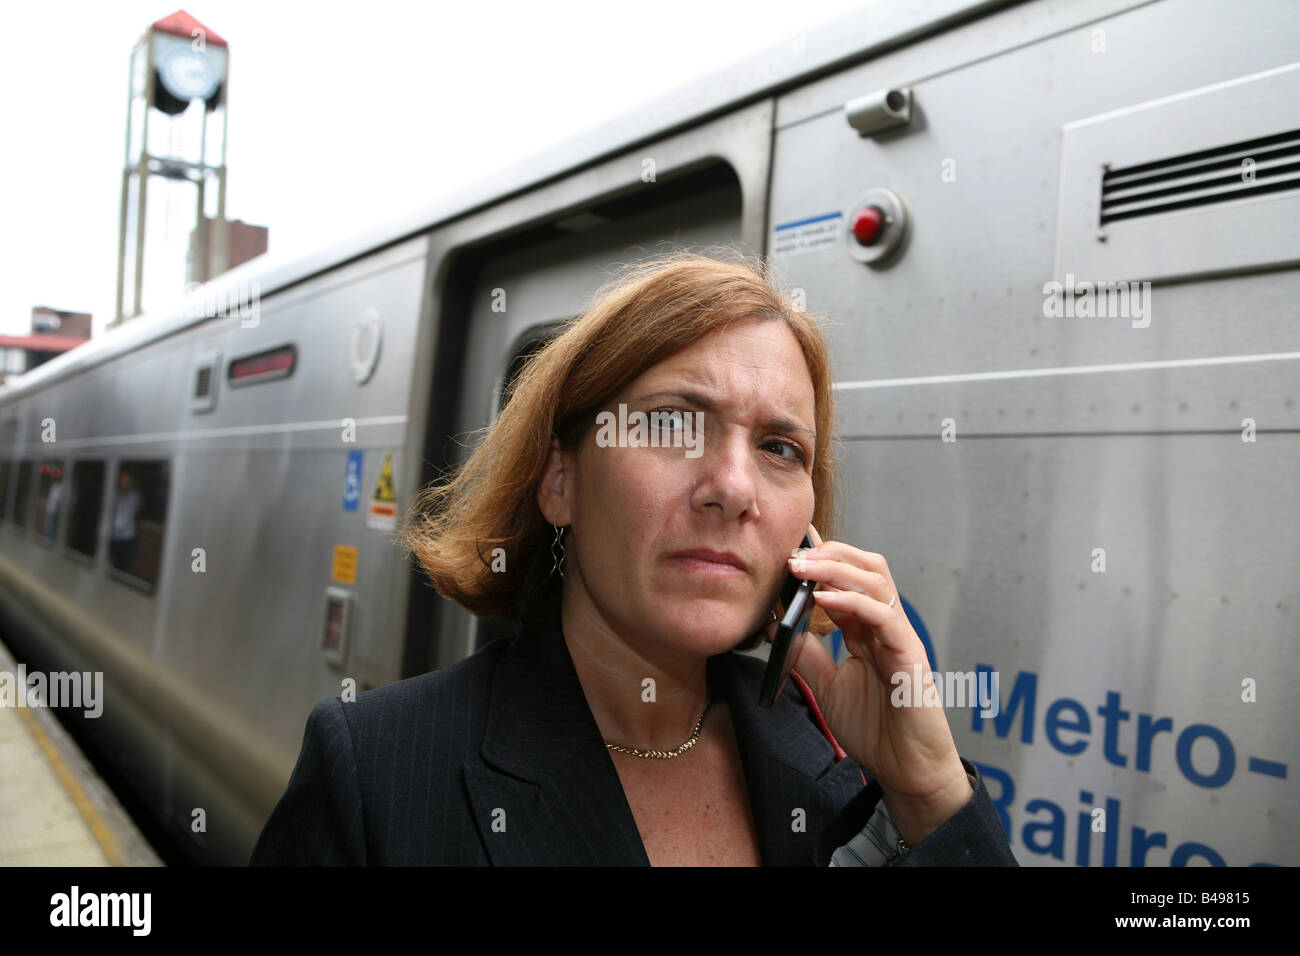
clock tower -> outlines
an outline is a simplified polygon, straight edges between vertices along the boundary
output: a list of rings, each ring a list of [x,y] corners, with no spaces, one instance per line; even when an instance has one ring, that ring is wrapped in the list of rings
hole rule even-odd
[[[202,282],[229,268],[229,225],[225,219],[227,96],[230,51],[226,41],[182,10],[151,24],[131,53],[126,140],[120,211],[116,315],[110,327],[182,293],[186,277]],[[192,262],[185,265],[187,245]]]

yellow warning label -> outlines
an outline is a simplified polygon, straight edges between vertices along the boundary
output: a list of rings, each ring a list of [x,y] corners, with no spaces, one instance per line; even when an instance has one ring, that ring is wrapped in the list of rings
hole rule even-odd
[[[377,481],[373,498],[373,502],[395,503],[396,499],[393,478],[392,457],[390,453],[385,455],[379,477]]]
[[[392,456],[391,452],[385,454],[369,507],[366,522],[367,526],[375,529],[391,531],[396,530],[397,522],[397,510]]]
[[[336,582],[346,584],[355,584],[359,549],[350,546],[336,545],[333,552],[332,579]]]

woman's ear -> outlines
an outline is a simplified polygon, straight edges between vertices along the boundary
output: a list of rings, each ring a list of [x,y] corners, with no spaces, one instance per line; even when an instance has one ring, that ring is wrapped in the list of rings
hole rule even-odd
[[[553,525],[563,527],[571,524],[571,502],[568,496],[570,489],[570,482],[566,481],[565,458],[560,448],[558,440],[553,439],[547,465],[538,489],[537,496],[538,505],[545,519]]]

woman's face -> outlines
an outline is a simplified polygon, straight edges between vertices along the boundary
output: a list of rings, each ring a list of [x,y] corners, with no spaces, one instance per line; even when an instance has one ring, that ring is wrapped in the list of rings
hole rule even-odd
[[[812,519],[815,504],[811,473],[815,443],[815,390],[793,331],[780,320],[749,320],[713,334],[646,371],[606,406],[615,419],[623,402],[631,436],[640,412],[648,417],[650,442],[608,445],[615,432],[592,425],[576,456],[564,455],[562,514],[542,506],[556,524],[567,524],[565,601],[636,646],[668,645],[693,656],[717,654],[736,645],[764,624],[787,572],[786,557],[798,546]],[[672,424],[698,426],[674,442],[671,427],[656,429],[649,413],[673,411]],[[554,483],[554,471],[544,481],[542,496]]]

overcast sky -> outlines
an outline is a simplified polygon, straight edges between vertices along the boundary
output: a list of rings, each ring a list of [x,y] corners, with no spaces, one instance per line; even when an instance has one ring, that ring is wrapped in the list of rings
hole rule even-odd
[[[54,4],[9,4],[0,40],[1,117],[7,147],[0,154],[4,189],[0,334],[27,334],[33,305],[93,313],[97,335],[113,311],[129,53],[149,24],[182,8],[230,43],[227,217],[268,226],[272,252],[294,254],[325,246],[407,209],[410,203],[446,192],[747,56],[772,48],[866,3],[907,0],[676,0],[626,4],[597,0],[477,0],[471,3],[423,3],[379,0],[339,5],[248,0],[202,0],[188,5],[136,0],[76,0]]]

